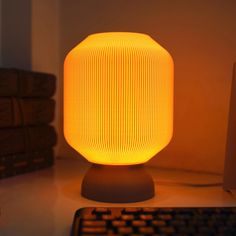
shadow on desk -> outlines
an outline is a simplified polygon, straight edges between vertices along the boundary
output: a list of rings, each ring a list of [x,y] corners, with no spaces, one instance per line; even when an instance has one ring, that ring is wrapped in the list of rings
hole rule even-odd
[[[1,215],[0,234],[5,236],[20,235],[54,235],[55,226],[54,207],[57,201],[58,195],[58,188],[55,182],[55,177],[54,168],[50,168],[48,169],[42,170],[27,174],[6,179],[1,181],[0,196]]]

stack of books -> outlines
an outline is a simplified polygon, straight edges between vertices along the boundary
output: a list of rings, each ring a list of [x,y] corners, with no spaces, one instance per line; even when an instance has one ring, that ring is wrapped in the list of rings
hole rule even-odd
[[[55,91],[56,83],[56,79],[54,75],[50,74],[26,71],[15,69],[0,69],[0,179],[3,178],[29,172],[51,166],[54,160],[53,147],[56,143],[57,136],[54,128],[49,124],[54,120],[55,106],[55,101],[51,98]]]

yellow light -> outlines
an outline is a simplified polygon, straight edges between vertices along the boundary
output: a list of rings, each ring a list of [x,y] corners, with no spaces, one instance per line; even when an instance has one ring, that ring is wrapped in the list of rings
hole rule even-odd
[[[68,143],[92,163],[114,165],[125,165],[138,164],[146,162],[167,145],[172,136],[173,124],[173,60],[168,52],[146,34],[121,32],[93,34],[89,36],[68,53],[64,65],[64,134]]]

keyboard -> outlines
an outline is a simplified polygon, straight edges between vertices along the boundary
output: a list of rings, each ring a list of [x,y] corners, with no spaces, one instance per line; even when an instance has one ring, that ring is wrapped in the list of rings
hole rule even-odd
[[[107,235],[114,236],[124,235],[139,236],[151,235],[156,236],[167,236],[171,235],[178,236],[192,235],[207,236],[215,235],[220,236],[236,236],[236,207],[227,207],[221,208],[217,207],[205,208],[153,208],[149,207],[139,208],[132,207],[122,208],[114,207],[106,208],[102,207],[96,208],[89,207],[87,208],[83,208],[76,211],[74,218],[71,235],[74,236],[97,236],[95,235],[103,236]]]

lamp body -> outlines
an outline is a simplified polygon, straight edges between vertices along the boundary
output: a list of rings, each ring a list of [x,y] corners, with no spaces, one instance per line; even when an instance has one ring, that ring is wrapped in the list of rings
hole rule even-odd
[[[114,32],[112,33],[97,33],[89,36],[68,53],[64,65],[64,135],[69,144],[89,161],[96,164],[119,165],[125,165],[140,164],[146,162],[167,145],[172,137],[173,123],[173,61],[169,53],[149,36],[144,34],[123,32]]]

